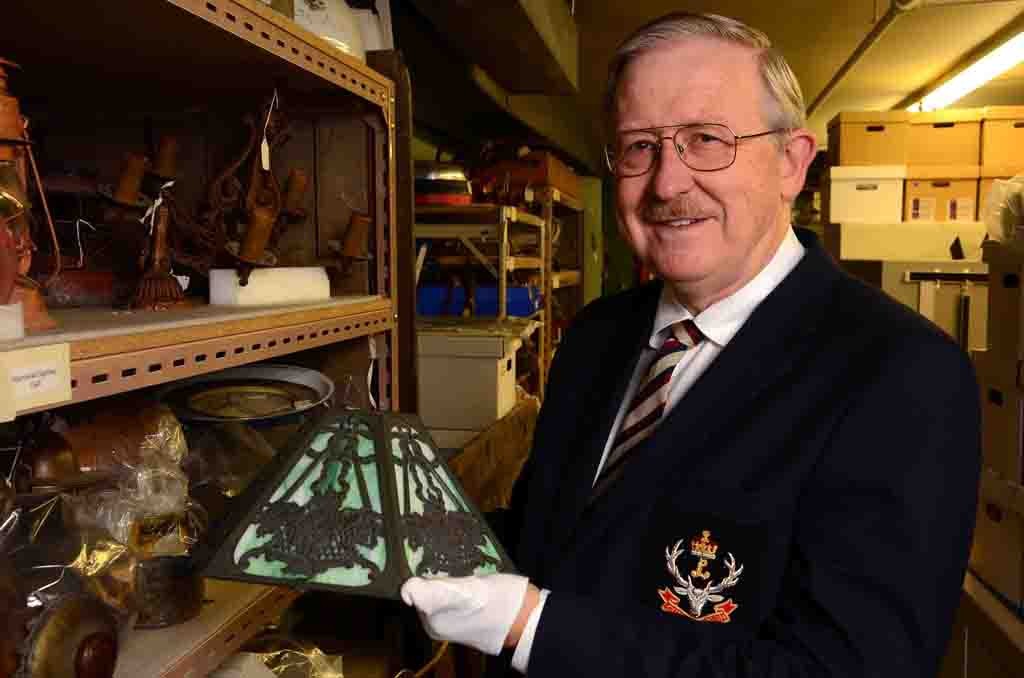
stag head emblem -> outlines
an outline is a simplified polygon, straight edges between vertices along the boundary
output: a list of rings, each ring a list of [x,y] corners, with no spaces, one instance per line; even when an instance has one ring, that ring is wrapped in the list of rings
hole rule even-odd
[[[665,552],[666,562],[668,570],[677,581],[678,586],[672,587],[675,592],[685,597],[688,602],[692,616],[696,618],[700,617],[705,606],[709,603],[719,603],[726,599],[720,593],[736,585],[743,570],[743,566],[738,566],[732,554],[728,553],[723,562],[728,569],[728,574],[718,583],[710,582],[702,588],[691,579],[696,572],[698,577],[709,578],[703,575],[703,566],[707,564],[703,558],[697,569],[684,579],[679,570],[677,563],[679,557],[683,552],[683,540],[679,540],[670,548],[666,548]],[[714,553],[702,548],[694,551],[695,555],[715,557]],[[705,532],[705,544],[710,533]]]

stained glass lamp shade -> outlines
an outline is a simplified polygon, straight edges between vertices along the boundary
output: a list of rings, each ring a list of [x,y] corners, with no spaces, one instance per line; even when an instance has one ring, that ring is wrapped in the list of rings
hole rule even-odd
[[[322,589],[398,599],[401,584],[411,576],[467,576],[514,570],[507,555],[440,456],[418,417],[403,414],[340,410],[325,415],[297,437],[298,442],[281,451],[254,482],[235,502],[236,509],[207,543],[204,576],[311,589]]]

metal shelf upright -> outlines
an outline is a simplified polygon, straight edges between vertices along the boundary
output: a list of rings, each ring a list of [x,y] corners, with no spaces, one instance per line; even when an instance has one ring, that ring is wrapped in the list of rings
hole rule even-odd
[[[470,205],[466,206],[429,206],[416,208],[415,238],[431,240],[456,240],[462,243],[476,262],[487,270],[497,280],[498,320],[502,321],[508,318],[507,298],[509,273],[520,270],[537,270],[539,275],[538,286],[545,295],[545,309],[549,308],[546,299],[549,288],[549,245],[548,226],[551,222],[515,207],[496,205]],[[540,252],[538,257],[515,256],[511,250],[511,230],[517,226],[536,229]],[[544,349],[548,341],[548,315],[544,310],[532,317],[539,320],[537,353],[538,393],[542,397],[546,382],[547,363]],[[497,254],[489,256],[480,248],[486,244],[497,244]],[[450,260],[442,263],[457,263]]]

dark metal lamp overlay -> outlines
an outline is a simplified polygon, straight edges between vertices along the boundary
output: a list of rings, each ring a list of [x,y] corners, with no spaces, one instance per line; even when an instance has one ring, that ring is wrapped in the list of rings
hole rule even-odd
[[[301,434],[297,446],[280,452],[248,490],[236,500],[237,509],[209,543],[205,576],[288,586],[303,589],[325,589],[398,599],[401,584],[411,576],[469,576],[515,569],[485,521],[465,495],[418,418],[409,415],[348,410],[330,412]]]

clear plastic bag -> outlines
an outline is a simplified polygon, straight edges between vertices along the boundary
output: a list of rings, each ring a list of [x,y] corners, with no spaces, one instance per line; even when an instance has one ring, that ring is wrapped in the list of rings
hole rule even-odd
[[[992,239],[1003,242],[1014,240],[1024,235],[1024,175],[1018,175],[1008,180],[995,180],[989,194],[982,197],[983,210],[982,219],[985,223],[988,236]]]

